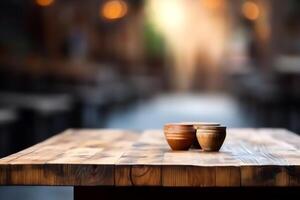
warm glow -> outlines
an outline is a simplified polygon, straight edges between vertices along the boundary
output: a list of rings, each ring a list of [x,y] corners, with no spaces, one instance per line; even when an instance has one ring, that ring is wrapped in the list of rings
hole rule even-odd
[[[36,4],[43,7],[49,6],[54,3],[54,0],[36,0]]]
[[[203,0],[203,5],[207,8],[213,10],[214,10],[220,7],[222,3],[222,0]]]
[[[184,20],[184,14],[185,14],[181,4],[178,1],[174,0],[170,1],[170,0],[159,1],[160,6],[155,10],[155,16],[157,21],[160,21],[160,25],[166,28],[167,29],[174,31],[180,31],[181,27],[182,29],[182,24]]]
[[[126,3],[122,0],[110,0],[106,2],[105,2],[102,7],[100,11],[100,15],[107,19],[111,20],[118,19],[123,17],[127,14],[128,8]]]
[[[259,8],[257,4],[253,2],[248,1],[244,3],[242,7],[242,11],[245,17],[250,20],[255,20],[259,17],[260,13],[260,12]]]
[[[214,68],[221,60],[224,50],[226,39],[227,26],[224,11],[224,0],[212,0],[212,3],[195,0],[190,1],[184,0],[148,0],[146,5],[148,17],[155,29],[164,37],[167,50],[167,61],[171,71],[170,75],[174,81],[173,85],[176,89],[185,90],[192,86],[196,71],[198,66],[204,65],[209,67],[211,71],[215,69]],[[214,15],[212,15],[212,11],[210,8],[214,9]],[[205,2],[210,5],[204,5]]]

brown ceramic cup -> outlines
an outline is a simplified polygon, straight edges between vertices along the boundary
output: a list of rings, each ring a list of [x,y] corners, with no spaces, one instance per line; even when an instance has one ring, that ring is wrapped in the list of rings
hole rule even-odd
[[[195,130],[201,127],[207,126],[211,127],[220,126],[220,124],[219,123],[211,122],[181,122],[179,123],[175,123],[178,125],[187,125],[191,126],[191,125],[193,126]],[[196,149],[201,149],[201,147],[196,137],[196,130],[195,133],[195,138],[191,146],[191,148]]]
[[[194,125],[188,125],[176,123],[171,123],[173,124],[166,124],[164,127],[164,133],[167,141],[172,150],[188,150],[192,144],[195,139],[196,135],[196,131],[193,126]]]
[[[198,128],[196,133],[197,139],[200,145],[204,151],[219,151],[221,147],[222,146],[226,136],[226,127],[203,127],[199,129]]]

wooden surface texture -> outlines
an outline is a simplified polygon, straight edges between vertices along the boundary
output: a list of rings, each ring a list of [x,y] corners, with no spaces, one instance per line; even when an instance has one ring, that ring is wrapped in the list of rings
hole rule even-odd
[[[229,129],[223,146],[219,152],[204,152],[200,150],[192,149],[188,151],[171,151],[161,130],[148,130],[140,134],[123,130],[74,130],[70,129],[43,142],[10,156],[0,159],[0,185],[59,185],[82,186],[155,186],[224,187],[255,186],[300,186],[300,137],[295,134],[283,129]]]

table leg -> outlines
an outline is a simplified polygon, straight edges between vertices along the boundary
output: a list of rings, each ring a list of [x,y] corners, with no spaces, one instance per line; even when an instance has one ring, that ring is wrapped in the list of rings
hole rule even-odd
[[[74,200],[91,200],[114,199],[124,199],[132,200],[137,199],[141,200],[148,199],[158,200],[164,198],[174,200],[174,199],[187,200],[192,199],[211,200],[215,199],[220,200],[226,199],[235,200],[246,200],[267,199],[278,200],[284,199],[289,200],[300,195],[300,191],[298,187],[290,188],[284,188],[276,187],[278,188],[267,187],[257,188],[253,187],[249,188],[200,188],[178,187],[111,187],[92,187],[78,186],[74,188]]]

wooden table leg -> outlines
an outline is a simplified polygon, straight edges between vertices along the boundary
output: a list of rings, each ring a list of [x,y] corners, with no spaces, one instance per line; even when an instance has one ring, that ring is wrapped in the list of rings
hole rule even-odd
[[[253,187],[249,188],[207,188],[171,187],[90,187],[78,186],[74,188],[74,200],[91,200],[114,199],[139,200],[149,199],[158,200],[162,198],[171,199],[171,200],[178,199],[182,200],[199,199],[211,200],[215,199],[220,200],[226,199],[235,200],[243,200],[270,199],[275,200],[284,199],[289,200],[300,195],[300,191],[298,187],[290,188],[284,188],[276,187],[278,188],[267,187],[257,188]]]

